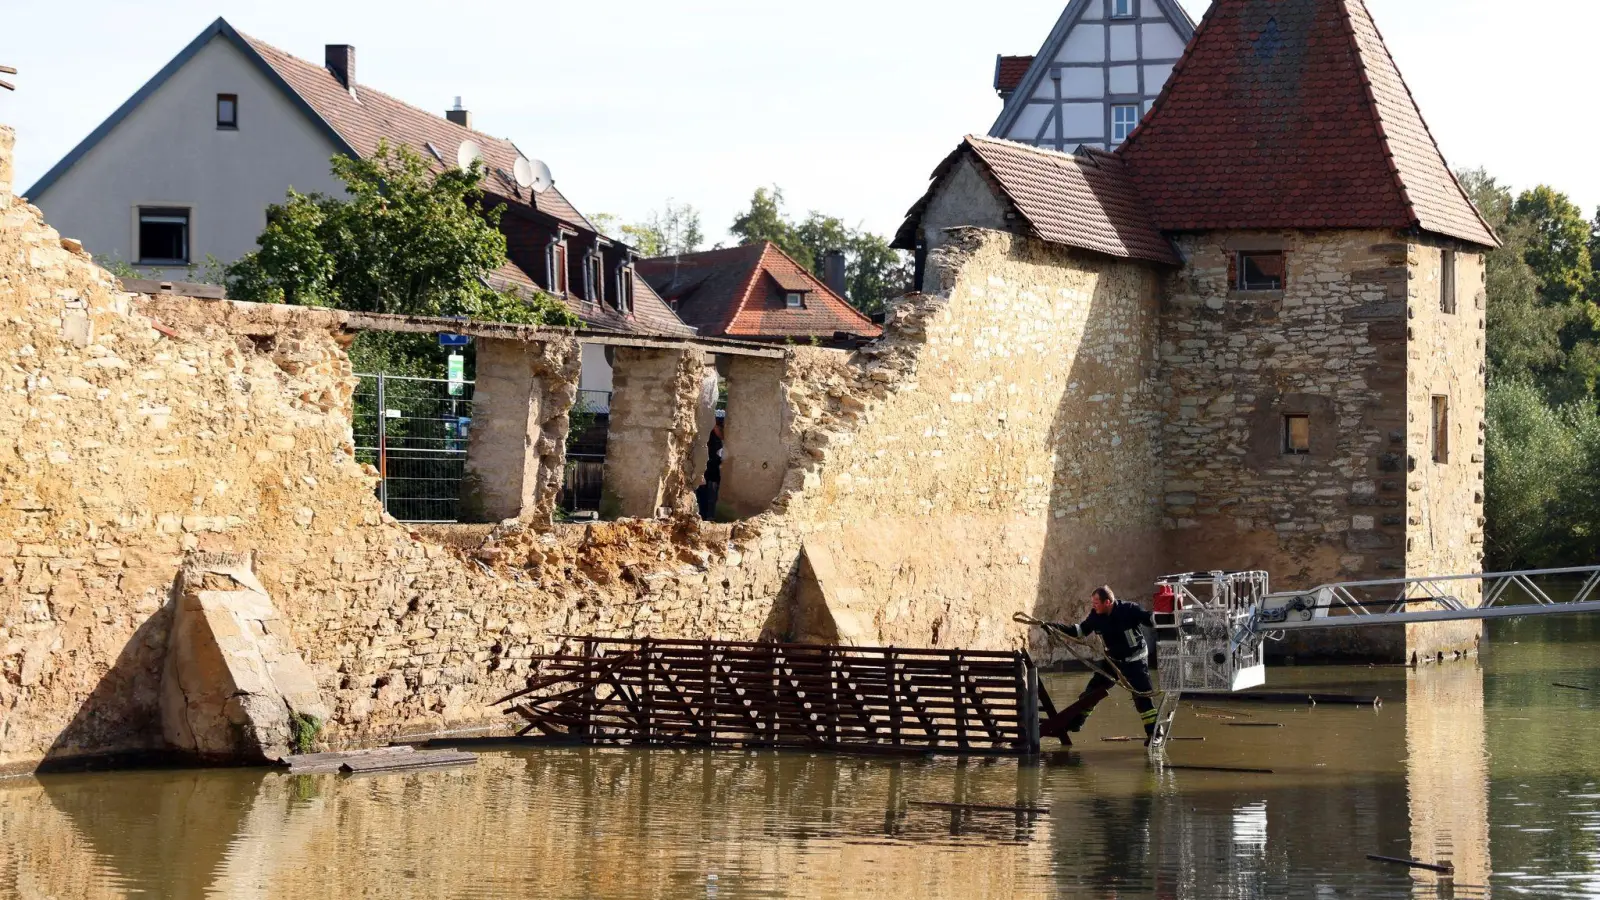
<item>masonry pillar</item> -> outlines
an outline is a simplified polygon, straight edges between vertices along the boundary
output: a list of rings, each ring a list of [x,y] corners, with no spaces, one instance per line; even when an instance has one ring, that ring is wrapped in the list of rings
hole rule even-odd
[[[782,385],[786,364],[784,360],[752,357],[733,357],[729,363],[728,406],[721,500],[740,519],[763,513],[777,497],[784,481],[790,448],[789,434],[792,417]]]
[[[705,381],[704,352],[696,350],[617,347],[613,359],[613,393],[609,424],[602,513],[603,518],[653,518],[659,510],[688,511],[693,508],[692,490],[699,482],[689,483],[688,471],[699,432],[699,400]]]
[[[463,494],[463,519],[496,523],[513,518],[532,524],[549,524],[563,480],[566,438],[580,374],[580,351],[575,341],[531,341],[478,338],[476,383]]]

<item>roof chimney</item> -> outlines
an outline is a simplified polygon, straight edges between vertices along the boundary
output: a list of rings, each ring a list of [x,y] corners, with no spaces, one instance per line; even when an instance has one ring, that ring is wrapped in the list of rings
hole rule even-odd
[[[327,44],[325,48],[325,65],[346,89],[353,90],[355,86],[355,49],[352,45],[344,44]]]
[[[824,281],[830,290],[843,299],[847,296],[846,256],[841,250],[830,250],[825,253],[824,260]]]
[[[459,95],[455,97],[454,108],[446,112],[446,118],[450,121],[465,128],[471,129],[471,113],[463,107],[462,99]]]

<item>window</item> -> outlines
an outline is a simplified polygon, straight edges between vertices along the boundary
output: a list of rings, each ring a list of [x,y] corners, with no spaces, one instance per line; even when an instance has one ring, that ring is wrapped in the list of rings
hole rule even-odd
[[[190,242],[189,238],[190,210],[183,208],[140,207],[138,211],[139,216],[137,257],[140,265],[188,265],[190,256]]]
[[[1457,305],[1456,288],[1457,263],[1455,250],[1443,250],[1442,254],[1441,287],[1440,307],[1442,312],[1448,314],[1455,314]]]
[[[564,242],[558,242],[553,245],[551,253],[552,270],[550,281],[550,290],[554,293],[560,295],[566,295],[568,287],[568,261],[567,248]]]
[[[1311,451],[1311,440],[1310,417],[1304,414],[1290,414],[1284,416],[1284,447],[1283,451],[1285,455],[1309,455]]]
[[[238,126],[238,121],[237,117],[238,109],[237,95],[231,94],[218,94],[216,100],[216,127],[220,130],[236,130]]]
[[[1433,462],[1442,464],[1449,463],[1449,398],[1445,396],[1433,396],[1432,401],[1432,444]]]
[[[634,285],[634,271],[631,266],[625,266],[620,269],[619,280],[619,293],[617,299],[617,307],[621,312],[631,313]]]
[[[1120,143],[1126,140],[1138,124],[1140,117],[1139,106],[1135,104],[1115,105],[1112,109],[1112,138],[1114,143]]]
[[[1237,269],[1237,291],[1278,291],[1283,289],[1285,280],[1285,256],[1280,250],[1273,252],[1242,252],[1238,254]]]
[[[589,257],[588,271],[590,287],[590,301],[597,304],[603,302],[604,293],[603,274],[603,266],[601,257],[597,254]]]
[[[802,293],[794,292],[786,293],[786,307],[791,309],[802,308],[804,305],[804,297]]]
[[[1111,14],[1113,18],[1130,18],[1134,16],[1133,6],[1135,0],[1112,0],[1112,12]]]

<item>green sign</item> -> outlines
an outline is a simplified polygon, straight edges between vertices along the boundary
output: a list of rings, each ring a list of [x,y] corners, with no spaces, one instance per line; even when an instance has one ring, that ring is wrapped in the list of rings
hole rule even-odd
[[[462,396],[464,389],[464,357],[459,354],[453,354],[448,357],[448,391],[451,396]]]

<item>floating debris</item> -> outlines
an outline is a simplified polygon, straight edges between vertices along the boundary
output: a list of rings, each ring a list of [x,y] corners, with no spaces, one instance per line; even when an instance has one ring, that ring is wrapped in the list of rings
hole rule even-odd
[[[1406,859],[1370,854],[1366,858],[1371,861],[1407,866],[1411,868],[1421,869],[1451,875],[1455,874],[1453,864],[1448,863],[1442,864],[1434,864],[1412,859]]]

